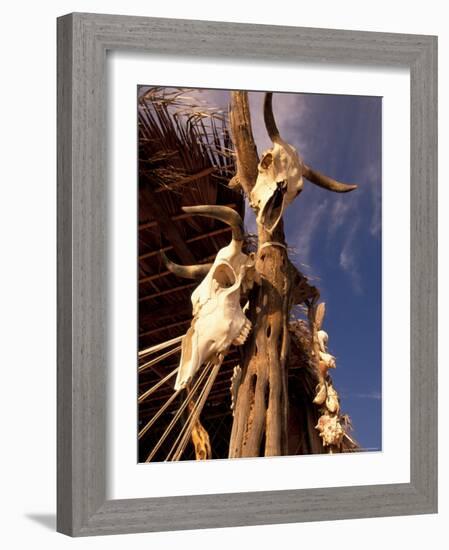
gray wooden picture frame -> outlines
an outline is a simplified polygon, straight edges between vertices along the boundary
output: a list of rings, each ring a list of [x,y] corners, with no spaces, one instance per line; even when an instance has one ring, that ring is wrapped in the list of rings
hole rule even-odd
[[[429,513],[437,512],[437,37],[428,36],[168,19],[75,13],[58,18],[58,410],[57,530],[75,536],[236,526]],[[106,382],[108,361],[107,350],[107,202],[108,190],[106,174],[106,54],[108,50],[133,50],[139,52],[235,59],[242,57],[264,60],[326,62],[409,67],[411,76],[411,409],[411,483],[118,500],[106,500]]]

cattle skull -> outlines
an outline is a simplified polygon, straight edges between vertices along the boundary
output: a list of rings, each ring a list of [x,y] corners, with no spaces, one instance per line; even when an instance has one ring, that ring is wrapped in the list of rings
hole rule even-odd
[[[272,234],[281,219],[285,209],[303,189],[303,177],[319,186],[335,192],[349,192],[358,186],[340,183],[316,171],[305,165],[303,160],[294,147],[281,138],[275,122],[272,106],[272,93],[267,93],[265,97],[264,110],[264,118],[267,131],[273,143],[273,147],[263,153],[261,160],[258,166],[258,174],[256,182],[250,194],[250,204],[257,212],[257,222]]]
[[[229,224],[232,228],[232,239],[230,244],[220,249],[212,265],[204,266],[182,266],[172,263],[163,255],[167,267],[177,275],[192,278],[205,276],[200,284],[191,295],[193,319],[191,325],[183,339],[179,369],[175,385],[175,390],[185,387],[202,365],[226,352],[231,344],[240,345],[244,343],[251,328],[251,323],[244,313],[240,305],[241,290],[246,280],[248,271],[252,269],[254,261],[251,257],[242,252],[243,236],[243,224],[240,216],[233,209],[222,206],[197,206],[182,208],[186,212],[219,219]]]
[[[263,153],[261,160],[258,166],[258,174],[256,183],[251,193],[251,206],[258,210],[257,221],[272,233],[282,216],[285,209],[303,189],[303,163],[294,147],[283,140],[278,135],[273,138],[273,147]]]

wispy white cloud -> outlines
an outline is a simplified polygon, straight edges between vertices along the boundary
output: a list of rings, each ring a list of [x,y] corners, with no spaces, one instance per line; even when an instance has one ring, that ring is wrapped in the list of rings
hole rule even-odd
[[[352,394],[352,397],[362,399],[380,400],[382,399],[382,395],[380,391],[374,390],[373,391],[366,393],[356,393]]]
[[[363,292],[362,281],[354,251],[354,242],[356,234],[360,224],[360,218],[357,218],[353,223],[345,239],[339,258],[339,266],[350,276],[353,287],[356,294],[362,294]]]
[[[299,152],[303,152],[306,143],[298,130],[301,126],[301,120],[307,113],[306,102],[303,95],[288,93],[277,93],[273,95],[273,110],[278,128],[283,138],[297,148]],[[263,110],[264,92],[249,92],[250,109],[252,114],[252,124],[254,137],[260,154],[265,150],[272,146],[266,130],[263,118]]]
[[[371,192],[372,204],[373,211],[370,224],[370,234],[374,237],[379,235],[381,228],[381,196],[382,192],[380,179],[381,175],[378,167],[376,163],[372,162],[367,166],[366,175],[366,180]]]
[[[360,212],[365,210],[363,206],[363,194],[356,191],[348,197],[347,195],[335,197],[329,214],[328,237],[328,246],[339,229],[346,232],[339,257],[339,266],[350,276],[355,294],[363,294],[363,288],[358,259],[355,248],[357,233],[361,231],[368,231],[373,238],[377,238],[381,229],[381,187],[379,179],[379,169],[376,162],[369,162],[360,173],[360,181],[370,198],[372,206],[372,212],[371,219],[367,222],[361,219]]]
[[[348,200],[349,196],[333,196],[333,203],[329,215],[329,223],[328,225],[330,236],[336,232],[347,220],[350,212],[354,207],[354,201]]]
[[[298,233],[294,242],[290,243],[294,249],[299,261],[304,264],[309,264],[310,260],[311,250],[314,244],[315,238],[321,226],[324,217],[328,209],[328,201],[324,200],[314,208],[302,209],[302,213],[298,227]],[[296,200],[301,200],[301,195],[300,198]]]

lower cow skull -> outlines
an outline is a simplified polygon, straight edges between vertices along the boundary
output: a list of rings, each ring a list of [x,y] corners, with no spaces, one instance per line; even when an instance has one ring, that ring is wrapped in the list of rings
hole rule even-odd
[[[230,244],[218,251],[214,264],[206,266],[180,266],[169,261],[162,255],[168,268],[179,276],[194,278],[203,276],[207,268],[207,274],[191,296],[193,319],[191,325],[183,339],[179,369],[175,385],[175,390],[185,387],[202,365],[226,352],[231,344],[240,345],[244,343],[251,329],[251,323],[244,313],[240,305],[241,290],[248,272],[253,266],[253,259],[242,252],[243,236],[243,224],[239,214],[230,208],[218,206],[183,207],[186,212],[219,219],[231,225],[233,237]]]

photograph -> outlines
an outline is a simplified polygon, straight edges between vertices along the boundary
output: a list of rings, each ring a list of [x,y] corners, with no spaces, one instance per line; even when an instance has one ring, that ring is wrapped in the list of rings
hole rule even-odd
[[[136,361],[137,439],[138,463],[369,452],[382,451],[382,97],[295,92],[205,89],[139,84],[136,95],[138,190],[138,357]]]

